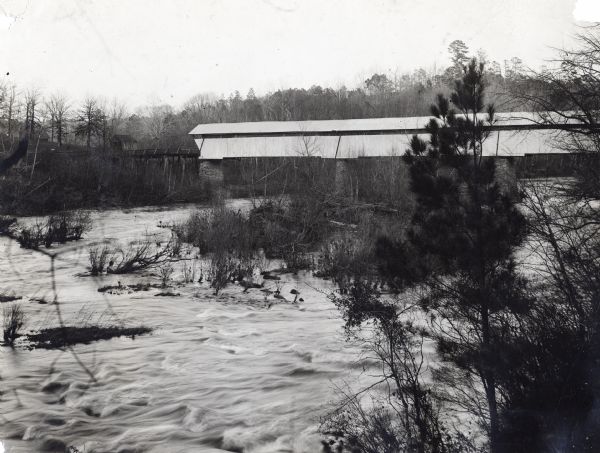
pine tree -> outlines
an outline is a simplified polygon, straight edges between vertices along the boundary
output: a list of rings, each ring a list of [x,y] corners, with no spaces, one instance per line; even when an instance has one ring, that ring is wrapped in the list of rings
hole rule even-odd
[[[462,78],[456,81],[450,100],[440,94],[431,109],[434,117],[427,126],[431,138],[427,143],[415,135],[405,157],[410,166],[412,190],[417,198],[417,206],[409,236],[409,246],[426,266],[417,277],[430,290],[422,301],[424,309],[436,319],[434,334],[442,360],[454,364],[453,370],[446,369],[446,378],[455,381],[458,375],[477,383],[483,388],[487,411],[490,452],[499,452],[500,416],[499,406],[498,355],[505,333],[502,326],[506,313],[520,310],[524,300],[522,279],[516,274],[512,254],[525,236],[525,221],[512,200],[502,192],[495,178],[495,162],[483,158],[483,143],[490,133],[488,127],[494,120],[494,108],[490,105],[484,114],[484,67],[473,59],[463,70]],[[406,269],[395,271],[407,275],[415,271]]]
[[[448,48],[448,53],[449,51],[452,63],[451,73],[452,71],[454,78],[459,78],[463,67],[468,63],[469,59],[468,55],[469,53],[469,49],[467,45],[461,40],[455,40],[451,42]]]

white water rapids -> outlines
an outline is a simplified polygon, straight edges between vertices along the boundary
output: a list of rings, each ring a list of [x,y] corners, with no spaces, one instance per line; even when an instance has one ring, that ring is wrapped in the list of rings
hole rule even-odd
[[[153,332],[133,339],[124,337],[74,347],[76,356],[67,351],[0,348],[0,452],[64,451],[69,445],[81,452],[157,452],[166,453],[235,451],[254,452],[319,452],[321,443],[317,430],[319,417],[331,408],[330,402],[337,398],[334,386],[358,380],[364,364],[356,361],[358,351],[345,343],[340,316],[325,294],[332,289],[330,284],[306,274],[282,276],[282,294],[291,301],[290,289],[297,289],[304,300],[297,305],[273,299],[269,308],[264,293],[254,288],[245,293],[239,285],[231,285],[216,297],[206,283],[179,285],[172,289],[181,296],[156,297],[157,289],[117,295],[98,293],[97,288],[107,284],[147,282],[159,283],[158,276],[148,273],[95,277],[76,275],[87,271],[89,243],[109,239],[125,244],[147,232],[167,235],[169,231],[156,227],[160,221],[168,223],[186,218],[193,208],[188,206],[164,210],[142,209],[93,213],[94,229],[81,241],[54,247],[51,251],[68,250],[56,261],[55,272],[51,272],[50,259],[34,251],[22,249],[10,239],[0,238],[0,292],[15,292],[26,314],[25,332],[58,324],[56,307],[52,303],[54,282],[65,323],[90,313],[93,318],[109,312],[129,326],[144,325],[153,328]],[[90,369],[98,382],[93,382],[77,360]],[[38,298],[44,298],[50,303],[40,304]]]

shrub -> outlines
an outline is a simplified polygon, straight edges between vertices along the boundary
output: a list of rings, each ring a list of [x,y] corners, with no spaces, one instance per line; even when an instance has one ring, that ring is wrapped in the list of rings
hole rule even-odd
[[[240,213],[224,207],[217,207],[209,210],[195,212],[184,222],[173,227],[174,232],[178,238],[199,248],[201,254],[211,253],[217,251],[250,251],[253,247],[252,231],[249,227],[248,220]]]
[[[81,239],[84,233],[90,230],[92,225],[90,214],[84,211],[71,211],[56,214],[49,217],[47,223],[47,228],[51,237],[52,242],[62,243]]]
[[[201,244],[202,245],[206,244],[202,239],[204,232],[208,230],[210,222],[210,213],[206,211],[201,211],[199,210],[192,213],[185,221],[172,225],[171,228],[176,237],[181,241],[200,247],[202,252]]]
[[[330,205],[330,201],[323,195],[311,193],[300,197],[293,198],[286,210],[287,223],[286,226],[296,235],[296,243],[302,243],[312,248],[315,245],[319,243],[333,231],[328,217],[331,216],[333,208]]]
[[[249,254],[247,255],[239,255],[221,251],[211,254],[207,277],[210,282],[211,287],[215,289],[215,295],[229,283],[234,282],[240,282],[246,289],[257,286],[253,281],[255,271],[263,271],[266,265],[263,257]]]
[[[380,214],[368,213],[350,230],[344,231],[334,236],[331,240],[321,247],[317,262],[317,276],[325,278],[331,278],[343,294],[354,279],[363,277],[374,280],[378,279],[393,291],[397,290],[393,279],[382,278],[377,274],[383,271],[381,260],[381,244],[393,244],[406,237],[405,230],[404,218],[394,214]]]
[[[115,274],[124,274],[136,272],[136,271],[157,266],[165,262],[170,255],[171,251],[171,242],[164,245],[154,243],[148,239],[131,243],[126,249],[119,249],[111,252],[111,262],[108,267],[107,272]]]
[[[159,267],[159,275],[161,279],[161,284],[162,288],[166,288],[168,285],[171,279],[174,270],[173,266],[169,263],[164,262],[166,263],[162,263]]]
[[[174,234],[172,235],[171,244],[171,256],[174,257],[179,257],[181,256],[182,248],[182,241],[181,239],[178,235]]]
[[[289,229],[284,225],[285,221],[285,211],[281,204],[269,199],[268,201],[252,209],[249,214],[249,223],[250,227],[255,234],[254,236],[256,247],[263,248],[265,255],[269,258],[281,258],[281,246],[286,243],[292,242]]]
[[[216,252],[211,258],[208,270],[208,277],[211,286],[214,290],[214,294],[216,295],[230,282],[234,279],[239,266],[238,260],[237,260],[229,253]]]
[[[24,313],[18,304],[13,304],[3,309],[3,336],[4,344],[13,348],[16,338],[19,336],[19,332],[24,325],[25,320]]]
[[[21,228],[16,235],[16,239],[23,248],[32,249],[37,249],[42,243],[46,243],[47,233],[43,224],[38,221],[30,227],[25,227]]]
[[[233,276],[233,280],[240,282],[250,282],[253,280],[256,270],[260,273],[264,271],[266,267],[266,263],[262,255],[244,255],[246,256],[237,257],[236,262],[236,267]]]
[[[262,248],[267,258],[281,258],[286,260],[292,269],[304,268],[310,261],[304,256],[310,248],[324,237],[326,220],[324,216],[318,213],[318,208],[308,201],[292,202],[284,209],[283,204],[270,200],[251,210],[247,218],[240,212],[223,207],[219,207],[204,211],[196,211],[184,222],[174,226],[173,230],[179,239],[197,246],[201,254],[222,251],[239,255],[245,255]]]
[[[195,281],[196,279],[196,262],[194,259],[193,261],[189,263],[185,261],[182,263],[181,270],[183,278],[183,282],[186,283],[191,283]]]
[[[300,270],[310,269],[314,267],[313,255],[305,250],[305,247],[300,246],[298,247],[293,243],[289,248],[283,249],[282,254],[286,269],[295,273]]]
[[[320,429],[323,434],[327,435],[344,436],[338,440],[334,450],[331,445],[323,440],[324,452],[345,451],[358,451],[366,453],[391,453],[413,451],[407,441],[407,433],[393,413],[380,405],[374,405],[373,410],[367,411],[357,398],[350,398],[343,409],[335,412],[322,421]],[[342,447],[346,443],[347,450]]]
[[[63,243],[78,240],[82,238],[83,234],[91,229],[92,223],[89,213],[81,211],[73,211],[60,213],[48,217],[45,223],[39,221],[30,227],[23,227],[16,233],[16,238],[22,247],[27,248],[36,249],[43,244],[48,248],[54,243]]]
[[[335,238],[322,247],[318,259],[318,276],[325,278],[331,278],[338,286],[343,294],[346,290],[348,285],[353,278],[372,275],[374,271],[372,262],[373,258],[364,241],[354,235],[347,234]]]
[[[4,234],[8,234],[10,232],[11,228],[16,222],[16,218],[15,218],[8,216],[0,215],[0,235]]]
[[[215,266],[222,268],[227,260],[223,257],[228,254],[233,261],[246,262],[253,259],[259,249],[263,249],[265,257],[283,259],[287,268],[292,271],[313,267],[313,260],[311,252],[330,231],[329,223],[322,209],[323,201],[312,202],[308,196],[286,204],[270,200],[252,209],[247,219],[243,214],[221,206],[205,211],[194,212],[186,221],[174,226],[173,231],[179,239],[197,246],[201,254],[213,253],[217,257]]]
[[[44,152],[33,173],[29,167],[14,167],[0,179],[0,211],[5,213],[26,214],[45,214],[67,209],[92,208],[103,206],[139,206],[161,203],[200,202],[209,200],[213,194],[211,183],[204,178],[199,177],[194,163],[182,158],[180,162],[171,160],[165,168],[162,159],[134,159],[116,154],[89,151],[75,145],[63,144],[63,148],[73,152],[58,153]]]
[[[172,240],[165,244],[157,243],[153,242],[149,237],[143,240],[130,243],[126,248],[110,249],[106,247],[90,249],[89,255],[90,267],[90,274],[97,275],[105,271],[112,274],[124,274],[131,273],[141,270],[158,266],[166,262],[172,255]]]
[[[281,203],[277,203],[271,200],[251,210],[249,217],[249,223],[254,235],[255,247],[264,249],[267,258],[282,258],[289,264],[288,268],[295,269],[303,268],[307,263],[305,254],[326,236],[329,231],[327,226],[328,222],[321,202],[306,197],[304,198],[294,198],[284,207]]]
[[[330,439],[322,441],[323,453],[344,452],[379,453],[415,452],[432,453],[480,453],[482,449],[475,446],[471,439],[456,430],[444,425],[439,412],[432,412],[426,421],[428,434],[422,437],[418,435],[418,429],[411,417],[407,417],[407,412],[411,413],[414,409],[399,405],[390,407],[389,401],[374,398],[365,404],[356,396],[350,396],[345,399],[345,405],[321,419],[320,432]]]
[[[95,276],[101,274],[106,270],[107,260],[110,255],[110,249],[106,246],[98,247],[90,248],[89,253],[90,269],[90,273]]]

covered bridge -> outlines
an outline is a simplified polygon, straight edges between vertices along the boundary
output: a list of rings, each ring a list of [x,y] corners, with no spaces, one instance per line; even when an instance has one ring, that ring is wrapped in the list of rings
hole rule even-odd
[[[425,127],[432,117],[406,117],[401,118],[352,119],[346,120],[254,122],[200,124],[190,132],[198,147],[201,159],[214,160],[230,158],[261,157],[317,157],[333,159],[350,159],[364,157],[400,156],[405,152],[413,135],[420,135],[424,140],[428,138]],[[551,142],[555,130],[539,123],[535,113],[497,113],[494,125],[490,126],[491,136],[484,142],[484,156],[520,156],[531,154],[554,152]]]
[[[363,189],[366,182],[379,180],[382,172],[394,168],[394,172],[402,171],[403,164],[399,158],[408,148],[413,135],[417,135],[427,141],[429,137],[425,127],[432,117],[406,117],[400,118],[355,119],[345,120],[256,122],[200,124],[190,132],[197,145],[203,174],[212,179],[224,180],[226,184],[236,184],[249,174],[253,182],[276,178],[286,160],[321,160],[321,166],[330,168],[337,188],[358,187],[356,180],[363,179]],[[519,176],[563,176],[571,174],[576,165],[574,156],[556,148],[556,135],[561,131],[555,126],[542,123],[540,114],[525,112],[497,113],[494,123],[489,126],[490,135],[484,143],[483,156],[496,159],[500,176],[512,186]],[[578,124],[561,124],[560,129],[567,129]],[[370,176],[356,176],[368,170]],[[488,114],[482,114],[481,119],[486,120]]]

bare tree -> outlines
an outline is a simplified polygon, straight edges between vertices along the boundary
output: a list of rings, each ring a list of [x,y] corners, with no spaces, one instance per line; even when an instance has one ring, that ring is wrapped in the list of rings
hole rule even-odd
[[[537,122],[549,126],[559,131],[555,136],[555,147],[564,151],[581,154],[580,164],[578,168],[578,184],[574,186],[581,196],[600,197],[600,171],[598,165],[600,152],[600,25],[585,28],[583,33],[578,35],[579,47],[575,50],[565,50],[561,51],[553,69],[546,69],[540,73],[534,73],[520,84],[514,87],[514,94],[517,101],[538,112]]]
[[[107,112],[109,119],[109,126],[110,134],[113,135],[117,134],[121,132],[124,126],[125,121],[127,117],[127,109],[124,103],[120,102],[117,98],[113,98],[110,103]]]
[[[98,101],[98,107],[96,113],[99,129],[98,137],[101,141],[102,147],[103,152],[106,152],[107,145],[110,138],[109,106],[108,101],[104,98],[100,98]]]
[[[466,452],[470,450],[466,444],[456,445],[456,439],[451,439],[442,420],[441,406],[435,395],[433,385],[426,383],[426,376],[429,371],[424,350],[425,337],[423,330],[417,327],[415,320],[420,316],[418,306],[408,300],[414,296],[384,298],[375,288],[381,283],[354,276],[351,283],[343,290],[339,285],[340,293],[331,298],[343,314],[346,334],[354,341],[363,346],[365,357],[374,357],[381,365],[380,374],[377,382],[355,394],[345,395],[341,405],[323,419],[321,429],[324,433],[341,432],[355,451],[374,453],[385,452],[445,453]],[[367,411],[360,402],[359,396],[370,391],[374,387],[381,384],[387,394],[381,396],[383,404],[377,404],[375,410]]]
[[[3,107],[4,107],[6,122],[7,134],[11,147],[13,143],[14,127],[15,118],[18,112],[17,97],[17,90],[15,84],[12,84],[6,87],[6,94]]]
[[[167,105],[155,105],[145,109],[145,115],[144,128],[146,133],[154,145],[154,146],[159,147],[163,141],[173,121],[173,110],[171,106]]]
[[[75,135],[81,137],[85,137],[87,148],[91,149],[92,138],[98,136],[102,135],[104,121],[102,112],[100,111],[98,100],[92,97],[87,97],[78,113],[75,129]]]
[[[48,109],[50,116],[51,139],[54,140],[56,131],[56,140],[59,147],[62,146],[62,141],[67,133],[67,117],[70,107],[67,99],[65,95],[61,93],[54,93],[46,103],[46,108]]]
[[[0,111],[3,111],[5,107],[4,107],[8,93],[8,88],[5,84],[0,82]],[[0,140],[2,144],[2,151],[5,152],[6,150],[3,136],[0,136]]]
[[[32,137],[36,127],[36,118],[37,109],[41,101],[41,91],[36,87],[28,89],[25,93],[26,115],[25,124],[28,131],[29,131],[30,137]]]
[[[196,124],[199,123],[205,123],[213,121],[214,106],[217,99],[215,95],[211,93],[200,93],[195,95],[185,102],[183,108],[183,112],[189,117],[191,122]]]
[[[598,208],[600,192],[600,25],[585,28],[578,36],[579,44],[578,49],[561,51],[553,67],[531,75],[514,88],[517,101],[538,112],[536,122],[558,131],[553,138],[553,145],[558,149],[577,154],[573,159],[576,178],[572,180],[536,180],[523,182],[524,206],[529,216],[529,231],[528,246],[532,255],[533,268],[545,284],[544,297],[551,301],[553,317],[564,314],[561,328],[561,347],[553,351],[553,356],[566,364],[560,387],[570,389],[568,396],[562,396],[553,411],[559,412],[561,405],[570,417],[563,417],[553,436],[566,438],[572,451],[596,451],[600,442],[598,438],[598,413],[596,407],[590,408],[578,402],[597,400],[600,390],[597,383],[600,343],[600,215]],[[575,351],[568,356],[569,336],[576,345]],[[561,377],[560,367],[556,366],[546,379],[553,376]],[[544,323],[544,327],[549,333],[548,323]]]

